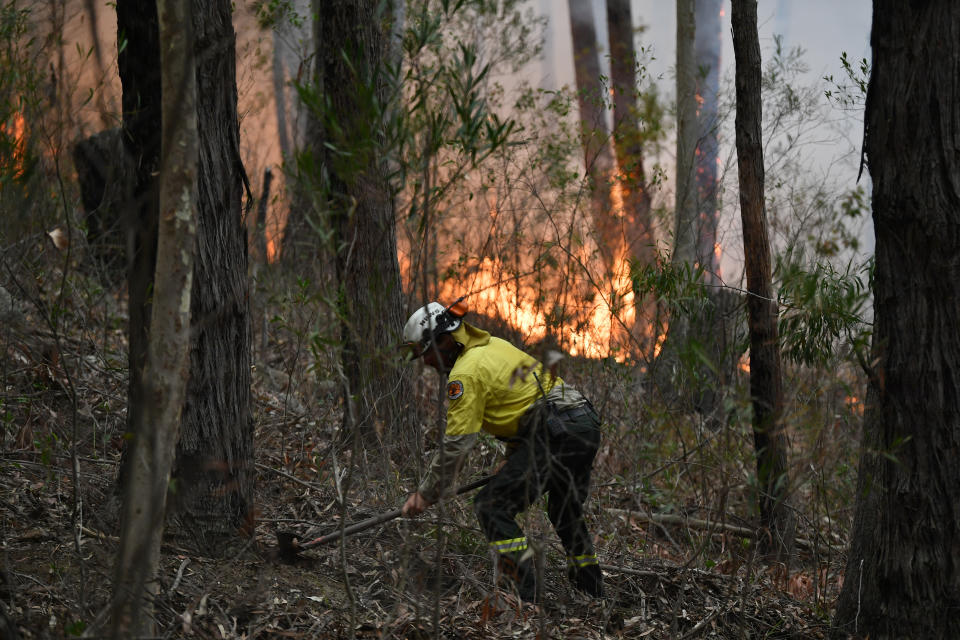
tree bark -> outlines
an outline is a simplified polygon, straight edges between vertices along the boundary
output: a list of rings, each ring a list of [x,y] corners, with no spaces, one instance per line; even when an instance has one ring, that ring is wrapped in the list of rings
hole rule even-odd
[[[619,173],[617,178],[620,183],[624,210],[622,214],[626,246],[632,259],[642,266],[652,266],[656,260],[656,249],[651,214],[651,199],[645,176],[643,152],[644,135],[637,105],[638,80],[637,73],[638,63],[634,45],[634,31],[630,0],[607,0],[606,4],[614,114],[613,141]]]
[[[676,11],[677,29],[676,33],[677,49],[676,59],[677,115],[675,216],[672,260],[674,264],[694,264],[696,260],[696,217],[697,213],[694,169],[697,144],[697,114],[696,85],[697,71],[694,45],[696,26],[694,19],[694,0],[677,0]]]
[[[136,435],[131,444],[122,525],[114,585],[113,638],[123,638],[153,635],[153,599],[158,593],[157,575],[167,493],[189,371],[190,313],[195,225],[196,168],[197,162],[196,93],[189,0],[160,0],[158,9],[163,95],[162,160],[159,178],[159,219],[156,275],[154,279],[152,316],[142,404],[131,406]]]
[[[255,472],[253,462],[253,424],[250,409],[250,327],[247,270],[247,237],[242,218],[241,197],[246,178],[240,159],[235,64],[235,43],[230,0],[192,0],[195,38],[198,131],[199,137],[198,210],[194,292],[191,307],[193,331],[191,350],[191,374],[174,472],[176,512],[180,522],[191,532],[200,550],[221,555],[225,550],[224,542],[251,531]]]
[[[568,0],[580,120],[580,131],[583,143],[585,168],[588,184],[591,213],[596,231],[598,248],[606,271],[605,275],[609,280],[615,266],[614,261],[623,253],[623,237],[621,227],[612,210],[610,187],[614,166],[614,159],[610,144],[610,131],[607,121],[607,100],[602,82],[595,24],[591,3],[580,0]]]
[[[317,61],[311,60],[309,54],[316,35],[314,31],[315,21],[308,18],[317,15],[319,8],[314,6],[319,0],[293,0],[292,9],[305,20],[303,25],[294,25],[284,13],[283,23],[275,26],[273,33],[274,54],[273,59],[274,91],[276,101],[280,147],[282,156],[288,167],[288,174],[299,170],[297,159],[304,148],[316,147],[317,126],[315,122],[316,117],[304,104],[297,91],[297,85],[309,86],[316,75]],[[315,259],[318,240],[308,222],[314,210],[314,201],[310,183],[299,178],[289,181],[290,205],[282,227],[273,220],[268,228],[274,252],[287,267],[301,270],[304,262]],[[292,46],[291,41],[303,45],[301,50]]]
[[[122,87],[122,138],[133,172],[130,198],[126,208],[128,313],[128,364],[129,368],[128,408],[140,407],[143,402],[142,378],[146,359],[151,310],[151,289],[155,272],[159,207],[156,176],[159,172],[160,152],[161,92],[157,14],[155,3],[135,0],[117,0],[118,42],[123,44],[119,51],[118,64]],[[133,409],[127,411],[127,433],[136,434]],[[128,454],[125,447],[119,487],[125,484]]]
[[[610,50],[610,71],[613,100],[613,142],[618,170],[614,178],[620,189],[622,211],[611,211],[610,215],[622,230],[625,253],[622,257],[628,259],[631,271],[656,265],[658,255],[652,220],[652,203],[644,169],[644,130],[637,103],[638,89],[638,63],[634,45],[634,28],[629,0],[606,0],[606,9]],[[652,328],[656,314],[656,301],[635,291],[633,300],[634,316],[631,328],[633,351],[648,361],[653,358],[657,332]]]
[[[126,276],[127,265],[125,253],[126,245],[126,225],[123,216],[128,204],[130,181],[130,169],[119,128],[111,128],[79,141],[73,146],[72,155],[83,205],[88,249],[87,263],[108,287],[118,287]]]
[[[715,2],[677,1],[677,164],[672,263],[676,268],[685,267],[692,276],[704,284],[719,284],[719,257],[713,248],[717,238],[716,175],[717,144],[716,132],[719,49],[719,8]],[[735,353],[737,322],[729,322],[730,318],[741,318],[735,293],[717,288],[707,288],[708,303],[687,314],[674,314],[669,320],[669,336],[661,353],[661,360],[672,380],[683,392],[676,394],[677,401],[688,402],[714,426],[720,426],[722,396],[736,363]],[[709,363],[704,363],[702,357],[680,358],[681,353],[690,353],[691,347],[707,356]],[[709,16],[702,33],[697,17]],[[682,368],[678,366],[681,359],[691,364]]]
[[[748,296],[747,304],[750,341],[750,389],[754,414],[753,421],[754,441],[757,459],[757,484],[761,525],[768,533],[761,548],[781,561],[786,561],[793,547],[795,520],[786,502],[789,491],[789,478],[787,462],[787,439],[782,426],[783,408],[781,363],[777,322],[778,310],[772,287],[771,263],[765,206],[763,155],[761,137],[761,61],[757,27],[757,0],[732,0],[733,39],[736,65],[736,144],[738,160],[741,212]]]
[[[697,140],[695,176],[698,213],[696,231],[696,262],[703,270],[706,281],[711,284],[720,284],[720,264],[718,248],[718,224],[719,220],[718,199],[719,178],[718,173],[719,146],[717,133],[719,126],[718,100],[719,96],[719,72],[721,61],[722,34],[720,20],[723,0],[698,0],[695,4],[695,22],[696,94],[699,104],[697,119]]]
[[[903,638],[960,638],[960,467],[955,460],[960,448],[960,340],[957,329],[960,312],[960,74],[960,5],[949,0],[917,1],[874,0],[871,40],[873,60],[865,113],[865,150],[873,183],[872,204],[877,247],[873,289],[875,322],[856,512],[845,578],[835,617],[838,637]]]
[[[695,38],[696,28],[694,8],[695,0],[676,0],[676,103],[677,123],[675,201],[671,262],[675,267],[689,267],[691,273],[696,273],[697,261],[696,253],[698,226],[695,169],[698,134],[697,111],[697,70],[695,52]],[[672,378],[681,371],[678,366],[680,352],[686,348],[692,336],[693,319],[686,314],[678,313],[669,317],[669,333],[659,359],[658,368],[665,369]],[[686,392],[677,396],[687,396]]]
[[[379,122],[388,111],[382,65],[391,48],[389,14],[381,13],[379,0],[325,0],[319,6],[318,62],[321,66],[320,86],[324,88],[329,110],[324,116],[323,138],[328,144],[315,150],[321,153],[328,177],[330,220],[333,232],[341,330],[341,360],[345,378],[345,413],[343,434],[362,438],[367,444],[397,428],[407,412],[403,410],[409,382],[398,364],[395,350],[405,318],[397,250],[395,219]],[[348,155],[331,149],[350,150]]]

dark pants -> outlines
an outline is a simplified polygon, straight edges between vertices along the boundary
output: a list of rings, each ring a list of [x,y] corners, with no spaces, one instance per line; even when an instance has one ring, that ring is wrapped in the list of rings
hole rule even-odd
[[[602,579],[590,536],[583,518],[583,505],[588,495],[592,464],[598,449],[600,440],[599,419],[589,404],[563,412],[555,412],[546,407],[538,407],[523,434],[509,442],[511,450],[503,467],[476,496],[474,508],[484,535],[506,564],[516,570],[521,593],[532,589],[532,555],[522,532],[515,518],[546,492],[548,515],[566,551],[574,584],[592,595],[602,595]]]

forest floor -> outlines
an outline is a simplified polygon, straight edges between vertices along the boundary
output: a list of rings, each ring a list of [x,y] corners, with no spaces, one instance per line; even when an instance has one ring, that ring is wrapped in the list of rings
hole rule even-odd
[[[155,615],[159,638],[276,638],[825,638],[828,616],[840,583],[841,556],[825,561],[814,547],[801,545],[788,568],[760,563],[745,523],[712,521],[704,514],[677,512],[659,518],[602,460],[598,458],[588,515],[606,577],[607,600],[593,601],[574,593],[566,579],[562,550],[541,509],[531,509],[524,525],[537,550],[543,597],[542,606],[518,605],[510,594],[496,588],[492,563],[471,511],[469,496],[446,502],[414,520],[396,519],[339,543],[307,550],[292,560],[279,555],[276,532],[288,530],[307,538],[397,507],[404,493],[399,481],[389,480],[377,455],[361,456],[351,465],[349,452],[330,452],[338,410],[335,399],[311,408],[279,391],[289,382],[262,373],[254,376],[258,512],[254,536],[242,538],[221,558],[201,554],[173,527],[163,546]],[[97,358],[88,355],[49,361],[13,342],[6,344],[5,428],[0,465],[0,637],[28,639],[105,636],[118,530],[115,491],[126,382],[122,373],[122,332],[117,329],[114,346],[99,344]],[[345,468],[357,469],[345,501],[339,500],[334,479]],[[480,451],[480,465],[495,465],[495,450]],[[809,541],[819,532],[799,532]]]

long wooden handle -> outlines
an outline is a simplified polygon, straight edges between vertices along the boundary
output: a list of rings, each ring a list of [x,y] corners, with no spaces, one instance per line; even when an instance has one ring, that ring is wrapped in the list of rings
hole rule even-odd
[[[305,550],[338,540],[342,537],[348,537],[394,519],[402,515],[402,509],[397,509],[377,515],[334,532],[321,536],[302,544],[297,545],[299,550]],[[488,476],[458,488],[454,494],[458,496],[487,484],[494,476]]]

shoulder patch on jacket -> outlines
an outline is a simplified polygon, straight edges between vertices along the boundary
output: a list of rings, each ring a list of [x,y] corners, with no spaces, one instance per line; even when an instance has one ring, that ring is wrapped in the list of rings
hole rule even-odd
[[[462,382],[458,380],[449,381],[447,389],[448,398],[452,400],[458,398],[462,396],[464,391],[464,386]]]

